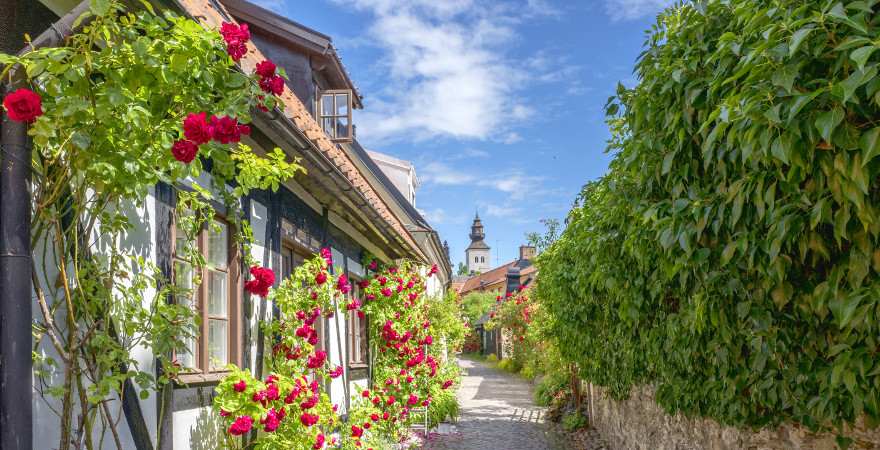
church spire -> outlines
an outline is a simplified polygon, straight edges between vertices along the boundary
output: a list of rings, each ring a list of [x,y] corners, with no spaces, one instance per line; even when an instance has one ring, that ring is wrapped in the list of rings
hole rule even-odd
[[[483,226],[479,217],[478,213],[476,213],[474,221],[472,225],[470,236],[472,243],[475,242],[481,241],[485,239],[485,235],[484,231]]]

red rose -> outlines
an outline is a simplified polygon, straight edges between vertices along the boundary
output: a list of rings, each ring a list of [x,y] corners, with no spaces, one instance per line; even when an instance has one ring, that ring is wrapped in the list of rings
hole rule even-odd
[[[310,409],[316,406],[318,402],[319,398],[317,395],[313,395],[299,405],[304,410]]]
[[[244,380],[240,380],[240,381],[234,384],[233,385],[234,390],[237,392],[241,392],[245,391],[247,386],[245,381]]]
[[[262,78],[268,78],[274,76],[276,71],[276,65],[270,60],[264,60],[256,65],[255,73]]]
[[[226,144],[240,141],[241,127],[236,119],[228,116],[219,117],[211,115],[209,125],[212,138],[222,144]]]
[[[442,389],[447,389],[454,384],[453,380],[446,380],[442,385]]]
[[[351,287],[345,274],[341,274],[337,281],[336,287],[342,294],[346,294],[351,291]]]
[[[275,95],[282,95],[284,86],[284,79],[277,75],[272,75],[274,76],[259,79],[259,85],[262,90],[267,93],[271,93]]]
[[[205,111],[200,113],[189,113],[183,122],[184,136],[189,140],[197,144],[205,144],[211,140],[211,133],[206,119],[206,115]]]
[[[315,424],[319,420],[319,416],[308,413],[303,413],[300,417],[301,422],[304,426],[309,427]]]
[[[231,23],[224,22],[221,24],[220,33],[227,44],[234,41],[240,41],[245,42],[250,39],[250,32],[247,24],[236,25]]]
[[[4,98],[3,105],[7,112],[8,117],[13,121],[22,122],[32,122],[43,113],[41,106],[41,96],[30,90],[25,88],[21,88],[9,94]]]
[[[268,296],[268,289],[274,285],[275,279],[274,273],[271,269],[263,267],[254,266],[249,270],[253,278],[245,283],[245,288],[249,293],[263,297]]]
[[[250,431],[253,425],[253,419],[249,416],[239,416],[233,423],[229,428],[228,431],[231,435],[242,435]]]
[[[267,413],[265,418],[264,418],[259,422],[264,425],[264,432],[274,432],[279,427],[281,420],[284,416],[284,413],[276,411],[273,407]]]
[[[325,443],[325,437],[323,434],[319,434],[316,438],[316,441],[312,448],[315,450],[319,450],[323,448]]]
[[[317,350],[314,355],[309,356],[307,363],[307,367],[311,369],[315,369],[321,367],[324,363],[326,359],[326,352],[321,350]]]
[[[325,247],[320,250],[320,254],[323,259],[328,267],[333,265],[332,256],[332,252],[330,248]]]
[[[315,280],[318,285],[321,285],[326,282],[327,278],[327,274],[323,272],[320,272],[316,275]]]
[[[353,425],[352,424],[351,429],[352,436],[356,438],[360,438],[363,434],[363,429],[357,426],[358,425]]]
[[[330,378],[337,378],[342,375],[343,371],[343,367],[341,366],[337,366],[334,370],[330,371],[329,374]]]
[[[178,140],[173,145],[171,150],[174,158],[178,161],[188,164],[194,160],[198,152],[198,147],[194,142],[187,140]]]

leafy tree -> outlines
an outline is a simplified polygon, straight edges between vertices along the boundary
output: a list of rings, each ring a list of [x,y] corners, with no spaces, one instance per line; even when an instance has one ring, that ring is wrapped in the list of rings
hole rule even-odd
[[[465,317],[466,317],[470,324],[474,324],[482,316],[487,313],[496,302],[497,294],[490,292],[473,292],[466,295],[462,298],[462,310]]]
[[[457,275],[462,276],[467,276],[469,273],[467,267],[464,263],[460,262],[459,261],[457,268]]]
[[[525,235],[527,242],[531,245],[535,246],[539,254],[551,246],[558,238],[560,230],[560,222],[556,219],[541,219],[540,222],[545,228],[544,233],[536,232],[529,232]]]

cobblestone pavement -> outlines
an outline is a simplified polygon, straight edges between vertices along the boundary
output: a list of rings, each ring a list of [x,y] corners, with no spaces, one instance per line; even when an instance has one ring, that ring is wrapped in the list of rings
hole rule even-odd
[[[465,373],[458,394],[461,406],[461,417],[453,432],[446,434],[432,434],[422,448],[428,450],[566,450],[572,447],[565,444],[566,439],[544,422],[544,408],[534,406],[530,385],[521,379],[489,366],[482,362],[460,358],[459,363]]]

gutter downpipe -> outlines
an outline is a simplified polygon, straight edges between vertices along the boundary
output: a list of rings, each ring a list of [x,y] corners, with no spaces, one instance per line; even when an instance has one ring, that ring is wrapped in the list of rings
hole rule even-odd
[[[31,149],[27,134],[28,124],[10,120],[3,112],[0,127],[0,431],[0,450],[31,450],[33,446],[32,322],[32,274],[33,266],[30,243],[31,221],[30,189],[31,169]],[[72,33],[72,24],[89,6],[89,1],[84,1],[37,37],[31,44],[33,48],[55,46]],[[13,70],[9,80],[1,86],[3,95],[24,86],[21,70]]]
[[[30,150],[27,134],[27,124],[11,121],[4,112],[0,140],[0,369],[0,450],[31,450],[33,441],[31,328],[32,318],[31,293],[32,267],[30,241],[30,231],[31,217],[29,188],[30,180]],[[14,81],[3,87],[3,95],[19,87],[20,83]]]

